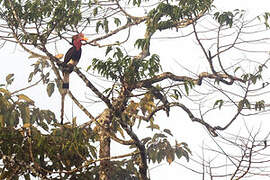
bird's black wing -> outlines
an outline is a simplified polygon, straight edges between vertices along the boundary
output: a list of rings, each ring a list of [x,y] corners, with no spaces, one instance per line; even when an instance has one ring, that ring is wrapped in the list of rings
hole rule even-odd
[[[74,51],[76,51],[76,48],[75,47],[71,47],[67,52],[65,55],[64,59],[64,63],[67,64],[72,58],[72,54],[73,56]]]
[[[72,54],[72,57],[71,58],[75,61],[79,62],[79,61],[81,57],[81,52],[82,52],[81,48],[77,51],[75,47],[74,50]]]

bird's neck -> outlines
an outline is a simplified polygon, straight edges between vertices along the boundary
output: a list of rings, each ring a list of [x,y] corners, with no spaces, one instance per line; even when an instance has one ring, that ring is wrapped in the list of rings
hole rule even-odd
[[[78,51],[79,51],[82,45],[81,41],[79,40],[74,40],[73,45],[76,49]]]

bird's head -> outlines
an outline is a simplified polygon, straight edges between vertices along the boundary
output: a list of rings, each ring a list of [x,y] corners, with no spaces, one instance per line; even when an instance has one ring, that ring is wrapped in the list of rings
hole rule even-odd
[[[79,33],[79,34],[73,36],[72,39],[72,43],[76,48],[78,51],[80,49],[82,44],[81,41],[87,41],[88,40],[84,35],[83,33]]]

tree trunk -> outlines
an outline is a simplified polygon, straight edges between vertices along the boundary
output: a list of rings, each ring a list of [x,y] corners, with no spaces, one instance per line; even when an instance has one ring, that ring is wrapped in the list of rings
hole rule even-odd
[[[100,159],[105,158],[107,158],[100,161],[99,178],[101,180],[110,180],[110,171],[111,173],[110,159],[107,157],[110,157],[110,138],[107,132],[109,131],[109,127],[111,122],[111,117],[110,112],[107,108],[101,115],[98,119],[98,123],[99,122],[101,127],[99,129],[100,146],[99,157]]]

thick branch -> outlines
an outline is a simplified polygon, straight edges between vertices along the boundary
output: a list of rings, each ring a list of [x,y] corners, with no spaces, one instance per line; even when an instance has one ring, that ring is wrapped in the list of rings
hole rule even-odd
[[[170,102],[172,103],[168,103],[166,106],[174,107],[176,106],[181,108],[186,112],[189,117],[193,122],[197,122],[201,124],[207,128],[209,132],[212,136],[216,137],[219,135],[215,132],[216,130],[217,129],[213,127],[209,124],[203,120],[194,116],[192,112],[191,112],[189,108],[187,108],[184,104],[176,102]],[[164,110],[165,106],[164,105],[160,105],[162,106],[159,106],[155,109],[154,109],[152,113],[148,115],[145,119],[148,120],[150,120],[152,116],[156,113],[161,110]]]
[[[137,82],[134,86],[134,88],[137,88],[148,87],[153,84],[159,82],[164,81],[162,80],[169,79],[175,81],[181,82],[190,81],[194,83],[194,84],[201,85],[202,83],[203,78],[215,79],[226,78],[231,78],[225,74],[220,74],[216,75],[207,73],[209,72],[204,72],[200,73],[199,78],[197,79],[185,76],[177,76],[170,72],[165,72],[161,74],[153,77],[153,78],[148,79]],[[232,80],[241,81],[239,82],[245,83],[245,81],[241,79],[236,77],[231,77],[234,79]]]
[[[147,161],[146,150],[144,145],[141,142],[137,136],[132,130],[131,128],[127,126],[127,124],[120,119],[119,118],[119,123],[120,123],[122,127],[132,139],[133,139],[136,146],[139,150],[140,154],[140,160],[139,169],[140,175],[139,179],[142,180],[147,180],[147,168],[148,170]]]
[[[99,179],[102,180],[109,180],[109,179],[111,176],[111,164],[110,159],[104,159],[102,158],[109,157],[110,157],[110,149],[111,141],[110,136],[108,136],[107,132],[110,131],[109,129],[111,122],[111,113],[107,108],[101,115],[98,119],[98,121],[101,125],[104,128],[98,128],[99,139],[100,145],[99,152],[99,156],[102,160],[100,161],[99,176],[100,176]]]

